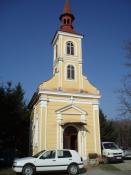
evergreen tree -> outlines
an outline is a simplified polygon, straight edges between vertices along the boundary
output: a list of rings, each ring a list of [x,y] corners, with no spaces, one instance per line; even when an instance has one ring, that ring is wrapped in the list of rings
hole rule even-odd
[[[117,139],[117,132],[114,126],[114,122],[108,119],[107,120],[107,115],[106,117],[100,108],[99,116],[100,118],[100,129],[101,141],[110,141],[115,142]]]
[[[0,141],[1,145],[0,150],[4,150],[7,151],[7,150],[13,154],[17,151],[22,154],[27,154],[28,150],[29,130],[29,113],[26,104],[24,100],[24,92],[20,83],[19,83],[14,87],[12,87],[12,83],[10,82],[8,82],[6,86],[1,85],[0,88],[0,133]]]

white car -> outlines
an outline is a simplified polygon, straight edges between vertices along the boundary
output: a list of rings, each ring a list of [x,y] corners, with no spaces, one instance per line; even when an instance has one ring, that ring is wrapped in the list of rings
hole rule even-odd
[[[102,153],[103,159],[105,163],[112,162],[123,162],[123,157],[124,155],[123,150],[118,147],[118,145],[117,145],[113,142],[102,142],[101,147],[102,145]]]
[[[52,172],[59,171],[66,171],[71,175],[75,175],[79,173],[79,170],[83,168],[84,166],[81,158],[78,153],[74,150],[69,150],[65,149],[63,150],[50,150],[42,151],[39,153],[31,157],[28,157],[14,160],[13,165],[13,170],[17,173],[22,173],[22,175],[33,175],[38,172],[47,172],[54,171]]]
[[[128,149],[123,149],[124,153],[124,159],[131,159],[131,148],[126,148]]]

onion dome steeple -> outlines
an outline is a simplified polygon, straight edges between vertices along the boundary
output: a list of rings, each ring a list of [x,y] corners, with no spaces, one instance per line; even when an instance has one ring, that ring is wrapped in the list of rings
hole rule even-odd
[[[63,15],[62,13],[60,17],[61,18],[59,18],[61,22],[60,30],[64,32],[75,33],[76,33],[73,29],[73,25],[72,24],[75,18],[73,14],[71,13],[69,0],[66,0],[64,7]]]

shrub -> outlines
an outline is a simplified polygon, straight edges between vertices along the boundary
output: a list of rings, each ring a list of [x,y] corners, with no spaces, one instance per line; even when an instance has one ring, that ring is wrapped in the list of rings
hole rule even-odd
[[[89,153],[89,159],[94,159],[98,158],[98,154],[96,153]]]

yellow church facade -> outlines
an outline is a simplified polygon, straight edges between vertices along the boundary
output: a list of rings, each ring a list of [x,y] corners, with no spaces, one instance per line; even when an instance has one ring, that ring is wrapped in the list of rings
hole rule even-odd
[[[60,16],[61,26],[59,31],[55,35],[52,41],[52,46],[54,50],[53,61],[53,75],[51,79],[40,84],[37,91],[32,98],[30,103],[30,107],[32,111],[30,119],[30,146],[33,154],[45,149],[72,149],[77,150],[82,157],[88,156],[89,153],[96,153],[101,156],[100,135],[99,112],[99,105],[100,93],[97,88],[92,85],[83,74],[82,67],[83,60],[82,59],[82,42],[83,36],[75,32],[72,24],[75,17],[71,12],[69,3],[70,2],[66,1],[63,14]]]

